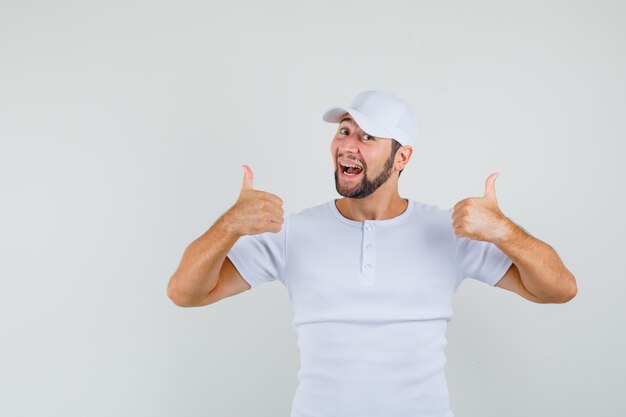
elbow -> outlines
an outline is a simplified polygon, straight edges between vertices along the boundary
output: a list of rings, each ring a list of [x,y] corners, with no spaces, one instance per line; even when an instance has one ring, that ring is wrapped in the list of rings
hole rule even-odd
[[[170,300],[176,305],[180,307],[194,307],[199,305],[192,303],[189,299],[182,297],[176,293],[175,292],[171,292],[168,287],[167,295]]]
[[[575,277],[568,271],[567,270],[568,278],[567,280],[568,284],[568,289],[565,294],[565,297],[563,303],[567,302],[574,298],[577,294],[578,290]]]
[[[544,303],[550,303],[561,304],[566,303],[573,299],[577,294],[578,290],[575,278],[571,273],[568,273],[569,276],[567,280],[567,284],[558,294],[548,298],[539,302]]]
[[[566,298],[564,302],[567,302],[574,298],[577,294],[578,290],[577,286],[576,281],[573,275],[571,277],[571,283],[570,288],[567,294]]]
[[[176,305],[180,307],[193,307],[197,304],[192,303],[189,298],[180,292],[176,287],[175,282],[173,277],[167,287],[166,293],[168,298]]]
[[[577,288],[575,286],[574,288],[565,292],[558,297],[556,297],[552,300],[546,301],[546,303],[563,304],[568,302],[574,298],[576,296],[577,292]]]
[[[185,303],[183,302],[181,298],[178,294],[174,289],[174,288],[171,284],[167,286],[167,296],[175,305],[183,307]]]

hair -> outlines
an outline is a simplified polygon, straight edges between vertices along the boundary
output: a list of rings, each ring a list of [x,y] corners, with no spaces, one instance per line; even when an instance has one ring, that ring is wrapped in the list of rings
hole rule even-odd
[[[398,149],[402,146],[397,140],[393,139],[392,140],[392,145],[391,149],[390,158],[395,158],[395,155]],[[398,179],[401,174],[404,168],[399,171],[398,177]]]

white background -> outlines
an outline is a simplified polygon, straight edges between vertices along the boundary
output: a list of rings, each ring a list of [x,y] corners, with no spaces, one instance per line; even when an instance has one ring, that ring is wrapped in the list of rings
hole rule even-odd
[[[455,318],[449,323],[446,374],[455,417],[492,417],[616,416],[625,409],[624,311],[620,304],[626,289],[624,269],[625,199],[626,5],[619,1],[328,1],[304,2],[130,1],[70,2],[1,0],[0,13],[0,416],[288,416],[297,382],[298,354],[287,292],[277,281],[203,308],[180,308],[167,299],[166,286],[186,247],[236,201],[245,162],[255,173],[255,187],[282,196],[286,211],[298,211],[336,197],[329,146],[336,126],[321,121],[321,113],[332,104],[346,104],[359,90],[383,89],[395,92],[409,103],[418,118],[418,144],[400,180],[400,195],[446,208],[469,196],[483,196],[485,179],[497,170],[496,190],[501,210],[535,236],[553,246],[577,279],[580,294],[568,304],[536,305],[512,293],[467,279],[454,297]]]

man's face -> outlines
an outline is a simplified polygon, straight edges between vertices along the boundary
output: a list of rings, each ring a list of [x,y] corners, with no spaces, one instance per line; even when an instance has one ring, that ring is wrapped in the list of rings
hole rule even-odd
[[[366,197],[371,194],[389,179],[393,171],[393,166],[395,155],[391,155],[391,148],[392,144],[390,139],[374,137],[367,134],[360,128],[347,112],[340,122],[336,133],[331,143],[331,153],[334,159],[335,170],[334,174],[336,190],[341,196],[358,199]],[[358,168],[346,168],[345,164],[356,166]]]

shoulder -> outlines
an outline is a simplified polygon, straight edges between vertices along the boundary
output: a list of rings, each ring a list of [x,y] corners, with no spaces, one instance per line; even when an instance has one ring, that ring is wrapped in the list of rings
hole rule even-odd
[[[288,213],[289,217],[292,222],[301,223],[315,223],[321,221],[327,221],[334,218],[332,210],[330,206],[333,202],[333,200],[331,200],[314,206],[308,207],[303,209],[298,212],[293,211]]]
[[[452,246],[454,234],[450,210],[434,204],[413,200],[413,209],[408,223],[406,228],[422,241],[427,241],[430,247],[440,246],[449,250]]]
[[[327,217],[330,212],[330,204],[335,200],[331,200],[320,204],[303,209],[297,214],[304,216],[315,217]]]
[[[435,213],[447,211],[451,210],[449,209],[440,207],[440,206],[433,204],[423,202],[411,199],[413,202],[416,211]]]
[[[431,204],[419,201],[413,200],[414,209],[413,210],[413,216],[422,220],[422,221],[435,222],[447,222],[449,219],[451,225],[452,208],[445,208],[435,204]]]

